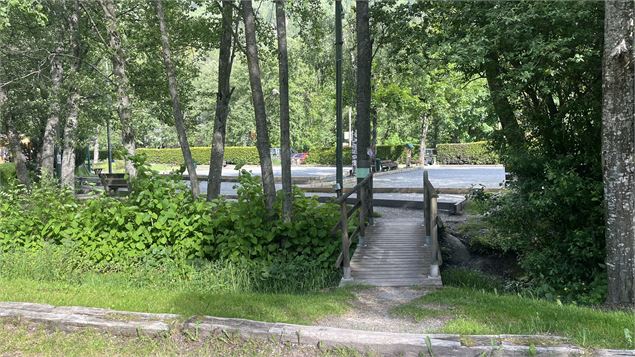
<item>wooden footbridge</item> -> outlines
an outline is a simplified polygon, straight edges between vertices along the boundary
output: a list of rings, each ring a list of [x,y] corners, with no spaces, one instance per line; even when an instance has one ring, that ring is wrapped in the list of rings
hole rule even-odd
[[[343,273],[342,284],[357,283],[376,286],[442,286],[439,270],[441,256],[438,243],[437,193],[428,178],[428,174],[425,170],[423,175],[424,207],[419,220],[401,218],[375,221],[373,217],[372,192],[372,173],[345,194],[339,191],[337,201],[340,205],[340,219],[333,232],[341,231],[342,251],[336,263],[336,267],[342,267]],[[358,211],[356,228],[351,234],[349,231],[349,222]],[[354,192],[356,196],[355,202],[350,208],[347,200]],[[351,246],[356,247],[351,258]]]

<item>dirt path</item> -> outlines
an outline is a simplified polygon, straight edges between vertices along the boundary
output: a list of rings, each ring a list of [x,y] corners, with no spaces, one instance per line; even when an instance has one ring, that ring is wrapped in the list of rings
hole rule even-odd
[[[373,331],[397,332],[412,333],[429,333],[439,329],[445,323],[445,319],[427,319],[417,323],[411,319],[395,316],[391,311],[396,307],[411,301],[428,293],[428,289],[409,287],[360,287],[354,291],[355,298],[352,309],[346,315],[332,316],[320,320],[315,324],[323,326]]]

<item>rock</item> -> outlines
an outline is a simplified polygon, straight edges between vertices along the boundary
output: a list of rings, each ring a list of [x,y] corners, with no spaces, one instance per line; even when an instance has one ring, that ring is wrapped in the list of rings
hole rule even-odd
[[[471,255],[468,249],[461,241],[461,240],[446,231],[442,235],[439,243],[443,256],[444,262],[453,265],[468,265],[471,259]]]

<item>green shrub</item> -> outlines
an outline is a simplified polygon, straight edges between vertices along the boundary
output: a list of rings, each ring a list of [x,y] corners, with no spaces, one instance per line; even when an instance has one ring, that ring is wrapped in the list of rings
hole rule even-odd
[[[11,182],[15,180],[16,176],[16,171],[15,164],[11,163],[3,163],[5,164],[0,164],[0,187],[4,186]]]
[[[159,264],[166,260],[193,261],[229,261],[240,263],[246,260],[271,264],[303,266],[309,265],[318,268],[330,268],[338,252],[338,239],[328,233],[338,219],[337,207],[332,204],[320,204],[315,198],[307,198],[297,189],[294,194],[294,220],[288,223],[276,218],[282,215],[282,195],[278,196],[272,217],[266,210],[260,180],[246,172],[241,173],[237,203],[219,199],[210,202],[192,197],[184,183],[177,177],[164,177],[154,174],[144,166],[142,157],[137,157],[138,178],[132,182],[131,194],[126,200],[101,196],[81,202],[76,201],[70,191],[64,191],[46,182],[39,183],[29,190],[18,188],[2,193],[0,197],[0,251],[36,251],[48,244],[73,246],[93,264],[104,267],[143,261]]]
[[[518,254],[520,266],[526,274],[526,278],[536,294],[552,299],[559,298],[564,301],[574,301],[582,303],[602,303],[606,290],[606,273],[604,264],[605,254],[603,195],[603,189],[600,169],[597,178],[570,169],[573,158],[556,160],[545,165],[545,172],[541,175],[533,177],[525,177],[517,182],[505,195],[498,197],[488,215],[487,221],[489,222],[496,240],[490,242],[498,245],[500,249],[513,251]]]
[[[490,150],[488,142],[482,141],[484,142],[463,143],[457,144],[436,144],[437,159],[437,163],[442,164],[496,164],[500,163],[498,155],[494,152]]]

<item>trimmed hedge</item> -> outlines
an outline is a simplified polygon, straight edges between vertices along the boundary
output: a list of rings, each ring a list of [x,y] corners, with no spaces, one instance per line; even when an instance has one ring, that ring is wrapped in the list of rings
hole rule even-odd
[[[16,171],[15,164],[11,163],[2,163],[4,164],[0,164],[0,186],[2,186],[11,181],[15,179],[16,179]]]
[[[320,149],[313,149],[310,151],[306,161],[307,164],[328,165],[336,165],[336,157],[335,148],[322,148]],[[377,148],[377,157],[384,160],[404,161],[405,149],[404,145],[398,145],[394,146],[388,145],[379,145]],[[343,165],[352,165],[351,150],[350,146],[343,148]],[[413,159],[418,150],[416,146],[413,152]]]
[[[307,164],[330,165],[335,165],[336,158],[335,157],[335,148],[323,148],[319,149],[314,149],[310,151],[306,161]],[[383,160],[404,161],[405,157],[405,145],[377,145],[377,157]],[[343,148],[343,165],[352,165],[351,150],[350,146]],[[413,160],[418,152],[418,147],[413,148]]]
[[[159,149],[151,148],[138,148],[136,151],[137,154],[144,154],[147,158],[147,163],[162,164],[180,165],[184,163],[182,153],[180,148],[163,148]],[[259,164],[259,155],[256,147],[225,147],[225,162],[237,164]],[[209,164],[211,153],[211,147],[192,147],[190,148],[194,162],[201,164]],[[118,150],[113,150],[113,158],[118,160],[122,158]],[[107,151],[100,152],[100,159],[103,160],[107,158]]]
[[[484,141],[479,142],[450,144],[436,144],[437,158],[437,163],[442,164],[496,164],[500,163],[499,156],[490,150],[488,142]]]

